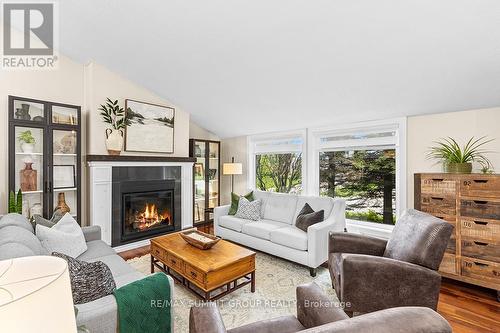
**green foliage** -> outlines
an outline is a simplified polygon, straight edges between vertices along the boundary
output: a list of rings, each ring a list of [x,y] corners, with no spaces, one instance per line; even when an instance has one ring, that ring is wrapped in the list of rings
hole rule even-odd
[[[15,213],[16,211],[16,200],[14,191],[10,191],[9,196],[8,209],[8,213]]]
[[[125,110],[118,105],[118,100],[113,101],[109,98],[107,98],[106,103],[101,105],[99,109],[101,111],[100,115],[102,116],[104,122],[110,124],[112,128],[116,130],[120,129],[124,129],[126,127],[130,125],[130,121],[128,117],[125,116]]]
[[[435,142],[436,146],[430,147],[430,150],[427,155],[429,159],[436,159],[446,164],[455,163],[471,163],[475,161],[481,164],[483,167],[491,165],[491,161],[483,155],[490,152],[481,148],[494,139],[487,139],[483,135],[483,137],[476,139],[472,136],[462,148],[456,140],[450,137]]]
[[[394,149],[375,149],[371,150],[355,150],[324,152],[320,153],[320,194],[325,196],[346,198],[348,210],[346,216],[353,219],[390,224],[394,224],[394,218],[395,172],[396,166]]]
[[[17,193],[16,210],[16,211],[18,214],[22,214],[22,207],[23,197],[21,189],[19,189]]]
[[[285,153],[287,154],[274,154],[256,155],[256,185],[258,189],[265,191],[271,190],[275,192],[285,193],[289,193],[293,190],[296,190],[302,181],[301,173],[302,165],[302,159],[301,154]]]
[[[23,201],[22,197],[22,193],[21,189],[19,189],[16,197],[16,193],[14,191],[10,191],[9,193],[8,208],[8,213],[15,213],[22,214],[22,201]]]
[[[346,218],[356,220],[372,222],[379,223],[384,223],[384,218],[382,214],[378,213],[375,211],[370,209],[366,212],[364,212],[346,211]],[[394,222],[396,221],[396,217],[394,214],[392,218]]]
[[[25,130],[27,131],[20,132],[18,136],[18,140],[21,142],[23,142],[29,144],[35,144],[36,141],[32,134],[30,130]]]

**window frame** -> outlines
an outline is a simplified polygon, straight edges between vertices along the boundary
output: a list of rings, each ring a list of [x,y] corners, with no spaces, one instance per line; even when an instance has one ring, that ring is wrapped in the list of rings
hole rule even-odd
[[[372,121],[352,124],[346,124],[310,129],[308,132],[308,145],[307,150],[311,156],[307,161],[309,173],[307,183],[310,184],[306,193],[312,195],[316,196],[320,194],[319,181],[320,174],[319,169],[319,153],[322,151],[342,151],[351,149],[396,149],[396,217],[398,218],[407,206],[406,138],[406,130],[407,124],[406,117],[386,120]],[[347,219],[347,225],[351,227],[349,231],[355,231],[379,237],[389,237],[394,226],[385,224]],[[381,132],[395,131],[395,136],[333,141],[326,144],[321,142],[321,139],[330,136],[355,135],[361,133],[383,133]]]
[[[302,194],[307,193],[307,170],[308,166],[307,153],[307,130],[305,129],[291,131],[267,133],[268,134],[252,135],[247,137],[248,167],[247,182],[249,190],[256,190],[256,155],[261,154],[268,154],[301,153],[302,162],[301,165],[301,178]],[[290,139],[294,139],[299,137],[302,141],[300,149],[293,149],[291,145],[287,147],[280,147],[277,149],[264,150],[260,151],[255,146],[260,143],[264,143],[270,141],[276,141]]]

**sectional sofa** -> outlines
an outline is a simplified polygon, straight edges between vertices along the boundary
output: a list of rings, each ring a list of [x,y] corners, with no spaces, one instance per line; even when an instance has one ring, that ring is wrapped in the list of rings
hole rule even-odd
[[[330,231],[339,232],[345,229],[345,201],[341,199],[335,199],[328,197],[300,196],[288,194],[254,191],[254,198],[262,200],[261,219],[257,221],[241,219],[228,214],[230,205],[222,206],[214,208],[214,230],[216,235],[228,240],[298,263],[309,267],[312,276],[316,275],[316,268],[328,260],[328,236]],[[324,209],[325,220],[309,227],[306,233],[295,226],[295,221],[300,211],[307,202],[314,211]]]
[[[0,260],[29,256],[44,255],[50,255],[42,246],[35,234],[32,226],[24,216],[16,214],[8,214],[0,219]],[[118,288],[144,277],[142,273],[136,271],[128,264],[109,246],[101,238],[101,230],[99,226],[82,227],[88,249],[76,259],[88,262],[102,261],[110,268],[117,287]],[[117,304],[114,295],[109,295],[87,303],[75,305],[78,309],[77,324],[84,325],[91,333],[113,333],[118,332]],[[174,283],[169,275],[170,284],[172,296]]]

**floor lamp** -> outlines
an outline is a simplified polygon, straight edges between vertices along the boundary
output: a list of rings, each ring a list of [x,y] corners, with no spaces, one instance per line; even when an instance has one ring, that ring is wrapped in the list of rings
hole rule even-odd
[[[241,175],[242,173],[242,164],[240,163],[235,163],[234,161],[234,157],[232,157],[231,163],[224,163],[223,166],[223,174],[226,175],[231,175],[231,192],[234,192],[234,175]]]

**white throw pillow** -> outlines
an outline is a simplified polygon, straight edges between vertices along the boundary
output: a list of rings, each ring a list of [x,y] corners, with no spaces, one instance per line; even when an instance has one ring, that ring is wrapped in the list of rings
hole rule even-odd
[[[261,205],[262,201],[259,199],[250,202],[249,200],[244,197],[240,197],[239,203],[238,205],[238,209],[235,215],[235,217],[257,221],[258,220],[260,220],[261,210]]]
[[[36,234],[42,245],[49,253],[58,252],[76,258],[87,250],[87,246],[83,232],[81,228],[73,217],[67,212],[54,226],[50,228],[39,224],[36,225]]]

